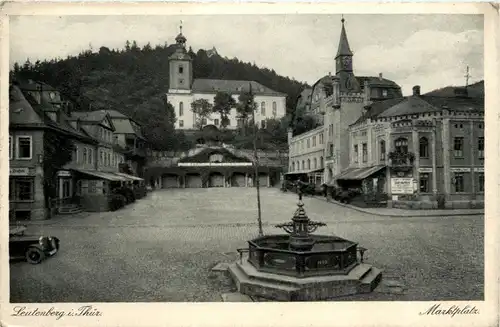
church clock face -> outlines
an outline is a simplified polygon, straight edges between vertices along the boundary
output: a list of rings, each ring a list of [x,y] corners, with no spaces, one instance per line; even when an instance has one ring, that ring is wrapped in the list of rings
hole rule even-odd
[[[352,60],[350,59],[352,58],[347,56],[342,58],[343,68],[346,69],[350,69]]]

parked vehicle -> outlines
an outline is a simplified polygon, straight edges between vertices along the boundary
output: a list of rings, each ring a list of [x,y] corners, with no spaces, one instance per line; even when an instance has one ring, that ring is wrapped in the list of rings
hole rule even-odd
[[[45,259],[54,255],[59,251],[60,245],[60,241],[57,237],[51,236],[25,235],[26,226],[9,227],[9,253],[10,259],[23,259],[32,264],[39,264]]]

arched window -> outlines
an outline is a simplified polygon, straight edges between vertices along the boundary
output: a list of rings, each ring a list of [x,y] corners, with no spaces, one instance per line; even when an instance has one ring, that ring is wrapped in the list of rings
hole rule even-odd
[[[420,158],[428,158],[429,156],[429,143],[427,138],[425,137],[421,137],[419,141],[419,154]]]
[[[398,138],[395,142],[395,151],[401,153],[407,153],[408,151],[408,140],[405,138]]]
[[[385,140],[381,140],[379,144],[380,161],[385,161],[386,147]]]
[[[302,160],[302,164],[301,167],[302,165],[302,170],[305,170],[305,162],[306,161]]]
[[[183,116],[183,102],[180,102],[179,105],[179,116]]]
[[[83,150],[83,162],[84,164],[87,163],[87,150],[85,147]]]
[[[89,149],[88,154],[88,163],[91,164],[93,163],[93,149]]]
[[[309,158],[307,161],[307,169],[311,169],[311,163]]]
[[[292,169],[290,170],[295,171],[295,162],[292,162]]]
[[[318,159],[314,158],[313,163],[313,168],[316,169],[317,169],[317,160]]]
[[[323,157],[320,157],[320,168],[323,169],[324,167],[324,161]]]
[[[265,102],[261,102],[261,115],[265,116],[266,114]]]

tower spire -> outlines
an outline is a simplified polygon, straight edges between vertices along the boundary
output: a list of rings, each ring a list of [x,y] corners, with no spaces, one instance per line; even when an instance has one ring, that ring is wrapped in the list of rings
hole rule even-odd
[[[342,25],[340,38],[339,43],[338,51],[336,57],[343,56],[352,56],[353,54],[350,48],[347,37],[344,24],[345,20],[343,16],[343,14],[341,20]]]

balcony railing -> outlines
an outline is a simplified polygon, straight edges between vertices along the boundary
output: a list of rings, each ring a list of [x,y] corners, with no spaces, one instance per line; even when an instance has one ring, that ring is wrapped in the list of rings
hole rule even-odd
[[[404,152],[392,151],[394,152],[390,152],[388,158],[389,158],[389,162],[391,167],[412,167],[415,159],[415,155],[413,153],[409,152]]]

